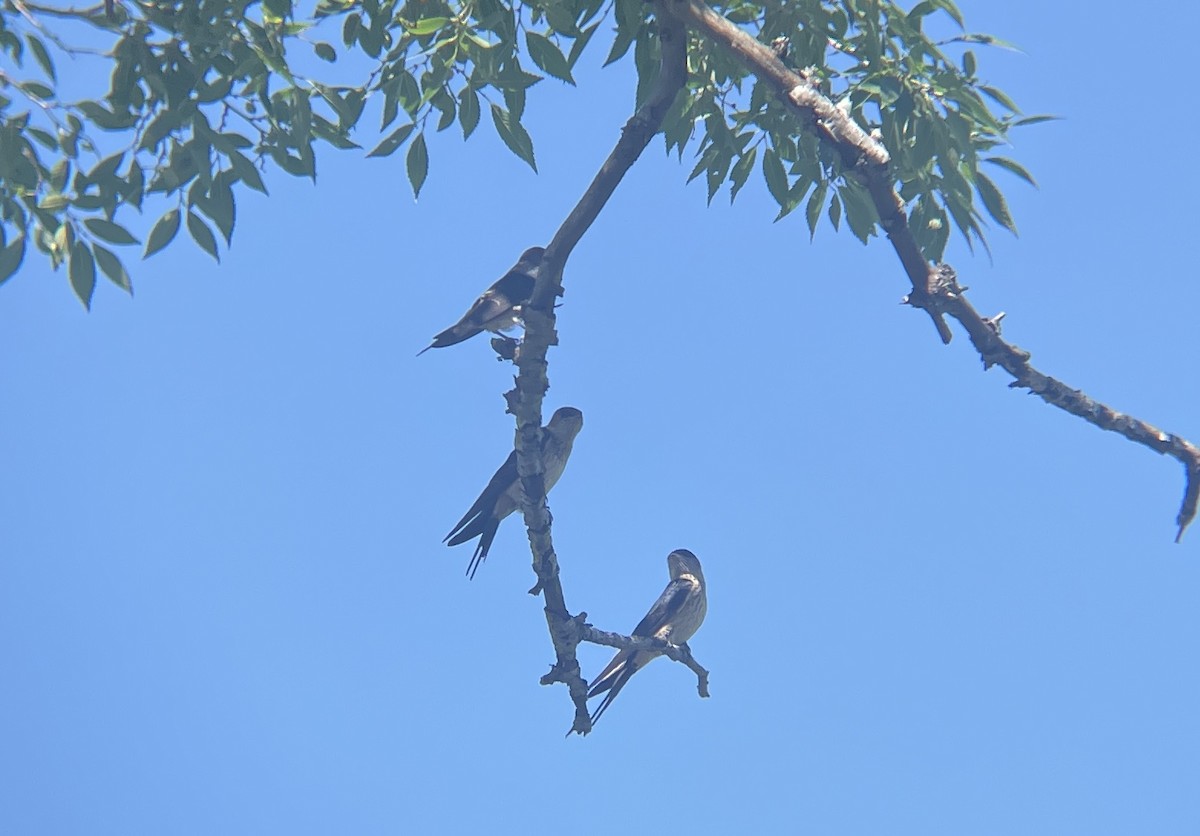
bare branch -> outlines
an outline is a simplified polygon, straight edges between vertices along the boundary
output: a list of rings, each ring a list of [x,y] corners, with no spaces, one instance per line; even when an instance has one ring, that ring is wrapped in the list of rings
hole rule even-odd
[[[530,592],[543,595],[548,628],[556,653],[556,662],[542,683],[565,682],[575,707],[574,729],[586,734],[592,728],[587,708],[587,685],[581,675],[576,653],[580,632],[570,616],[559,579],[559,568],[551,537],[551,518],[545,499],[544,466],[539,453],[543,398],[549,387],[546,358],[548,347],[557,343],[553,299],[562,293],[562,269],[572,250],[596,218],[624,176],[658,130],[667,111],[682,88],[686,77],[686,30],[680,21],[664,11],[665,4],[660,0],[656,4],[662,56],[659,76],[647,99],[624,126],[621,137],[574,210],[563,223],[544,254],[532,300],[525,313],[525,337],[514,359],[518,368],[515,388],[506,394],[509,412],[516,416],[515,450],[525,499],[522,508],[529,539],[537,582]]]
[[[104,16],[112,14],[109,2],[103,2],[87,8],[64,8],[44,5],[33,2],[22,2],[20,5],[27,9],[42,15],[71,19],[83,19],[92,22],[100,22],[104,20]]]
[[[1177,518],[1177,541],[1196,514],[1200,495],[1200,449],[1186,440],[1103,405],[1030,366],[1030,354],[1000,339],[998,318],[984,319],[970,305],[949,266],[932,267],[925,259],[915,239],[889,169],[890,158],[886,149],[832,102],[810,80],[786,67],[772,50],[698,0],[671,0],[673,11],[705,36],[726,49],[750,72],[773,87],[778,98],[801,119],[801,124],[836,149],[848,171],[867,187],[883,227],[911,282],[912,292],[904,301],[930,315],[944,343],[950,343],[951,333],[943,316],[949,315],[963,325],[986,368],[997,364],[1015,378],[1010,387],[1025,388],[1048,402],[1103,429],[1114,431],[1134,442],[1176,459],[1185,467],[1186,485],[1184,500]]]

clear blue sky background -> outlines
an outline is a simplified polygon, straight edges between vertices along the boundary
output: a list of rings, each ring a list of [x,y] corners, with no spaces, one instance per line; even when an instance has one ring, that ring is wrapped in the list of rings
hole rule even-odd
[[[185,240],[134,268],[134,300],[104,282],[86,315],[59,275],[33,260],[0,290],[0,832],[7,834],[283,834],[578,831],[863,834],[1200,834],[1199,530],[1172,544],[1183,479],[1178,465],[1010,389],[1001,371],[984,372],[963,334],[943,348],[925,316],[898,305],[907,285],[890,248],[822,228],[811,246],[800,214],[772,226],[776,208],[757,178],[732,209],[723,194],[707,209],[702,186],[654,143],[569,262],[547,406],[577,405],[587,417],[568,470],[550,499],[568,604],[604,629],[630,630],[666,583],[666,553],[687,546],[702,560],[710,586],[708,620],[691,644],[711,673],[711,699],[699,700],[689,671],[661,660],[637,676],[589,738],[562,738],[573,716],[564,688],[537,685],[553,658],[519,520],[508,520],[474,583],[462,577],[470,552],[440,542],[511,448],[512,424],[500,398],[512,378],[483,341],[414,356],[527,246],[548,241],[607,153],[632,105],[631,68],[597,69],[607,47],[595,43],[574,91],[550,80],[531,91],[527,120],[537,147],[539,176],[504,151],[488,125],[466,146],[450,131],[433,141],[430,181],[414,203],[399,156],[383,161],[323,153],[318,184],[272,175],[270,198],[240,194],[234,244],[219,266]],[[1018,131],[1013,152],[1041,181],[1037,191],[1001,174],[1023,235],[993,232],[994,264],[954,243],[949,254],[981,312],[1007,311],[1004,330],[1045,371],[1116,407],[1200,442],[1194,239],[1191,78],[1200,11],[1186,4],[1131,18],[1127,4],[963,3],[970,27],[1015,41],[1025,52],[982,51],[981,71],[1031,112],[1057,112],[1063,121]],[[610,651],[584,648],[585,673],[597,673]]]

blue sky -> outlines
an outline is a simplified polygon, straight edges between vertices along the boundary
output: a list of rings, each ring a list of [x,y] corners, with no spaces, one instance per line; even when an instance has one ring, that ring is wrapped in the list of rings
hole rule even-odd
[[[318,184],[272,175],[270,198],[240,193],[234,244],[219,266],[184,240],[133,268],[134,299],[103,283],[88,315],[72,297],[65,277],[32,260],[0,290],[0,508],[0,832],[16,834],[525,832],[557,821],[587,834],[606,830],[847,834],[1200,833],[1200,700],[1197,536],[1172,544],[1183,479],[1178,465],[1010,389],[1001,371],[983,372],[963,333],[943,348],[925,316],[898,305],[906,281],[889,247],[820,228],[812,245],[800,214],[781,222],[761,180],[706,209],[703,186],[653,144],[568,263],[547,407],[578,406],[586,422],[551,504],[568,605],[603,629],[630,630],[665,585],[667,552],[685,546],[701,558],[709,584],[709,618],[690,644],[711,675],[711,700],[697,699],[693,675],[664,660],[639,673],[588,738],[563,738],[573,715],[564,689],[536,684],[553,659],[519,521],[507,520],[474,583],[463,577],[470,549],[440,543],[512,447],[501,395],[512,379],[482,340],[414,356],[522,251],[549,239],[607,154],[633,104],[630,67],[597,68],[606,49],[597,42],[574,90],[549,80],[531,91],[527,120],[538,155],[538,176],[504,150],[486,123],[466,146],[452,130],[432,141],[430,178],[414,203],[400,156],[382,161],[323,153]],[[981,51],[981,73],[1031,112],[1056,112],[1062,121],[1017,131],[1012,154],[1035,173],[1040,191],[1002,175],[1022,236],[993,231],[993,263],[954,241],[948,255],[981,312],[1006,311],[1005,332],[1043,371],[1169,431],[1200,441],[1194,266],[1186,86],[1200,12],[1185,4],[1152,27],[1117,4],[961,3],[970,27],[1016,42],[1024,52]],[[610,651],[584,647],[585,675],[596,675]]]

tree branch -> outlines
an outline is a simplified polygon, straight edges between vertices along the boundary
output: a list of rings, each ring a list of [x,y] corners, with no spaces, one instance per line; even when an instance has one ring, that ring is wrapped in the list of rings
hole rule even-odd
[[[946,314],[961,323],[987,368],[997,364],[1014,377],[1011,388],[1025,388],[1050,403],[1103,429],[1117,432],[1129,440],[1176,459],[1184,466],[1186,482],[1184,498],[1176,521],[1178,525],[1177,543],[1195,516],[1200,498],[1200,449],[1183,438],[1165,432],[1145,422],[1116,411],[1034,368],[1029,362],[1032,355],[1001,339],[997,319],[982,318],[966,299],[952,269],[945,265],[934,268],[924,257],[909,227],[902,199],[898,196],[889,168],[889,152],[823,94],[810,80],[786,67],[770,48],[698,0],[670,0],[674,12],[706,37],[729,51],[747,70],[774,88],[776,95],[801,121],[802,125],[838,151],[847,171],[866,186],[883,227],[912,285],[912,292],[903,301],[926,312],[933,320],[943,343],[949,343],[952,335],[944,318]]]
[[[697,675],[699,697],[709,698],[708,683],[709,672],[696,661],[687,642],[678,645],[653,637],[631,636],[600,630],[585,621],[588,616],[586,612],[571,618],[560,620],[559,626],[567,640],[576,646],[583,641],[619,649],[650,650],[659,652],[671,660],[685,665]],[[561,680],[556,670],[552,670],[540,680],[544,686]]]
[[[631,648],[637,650],[656,650],[673,661],[684,664],[697,675],[698,682],[697,686],[699,696],[706,699],[710,696],[708,689],[708,671],[695,660],[689,647],[686,642],[681,645],[676,645],[653,637],[629,636],[600,630],[589,624],[581,624],[580,640],[620,649]]]
[[[559,567],[551,536],[551,517],[545,500],[544,465],[539,452],[543,397],[549,388],[546,357],[549,346],[557,343],[553,300],[562,293],[562,269],[572,250],[599,214],[625,174],[658,131],[663,118],[686,81],[686,28],[666,10],[664,1],[658,0],[656,4],[661,55],[660,73],[648,97],[624,126],[620,138],[579,202],[548,245],[540,267],[534,293],[524,315],[525,335],[515,359],[518,370],[514,389],[505,394],[509,412],[515,415],[517,427],[515,441],[518,469],[525,498],[522,507],[538,583],[529,592],[543,595],[548,628],[557,659],[542,683],[564,682],[576,707],[573,729],[587,734],[591,727],[587,704],[587,685],[581,675],[576,653],[580,632],[569,615],[559,577]]]

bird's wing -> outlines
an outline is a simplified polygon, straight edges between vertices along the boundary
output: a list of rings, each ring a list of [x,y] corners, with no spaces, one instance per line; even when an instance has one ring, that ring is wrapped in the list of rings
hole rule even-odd
[[[631,658],[621,669],[604,690],[609,691],[591,716],[591,724],[595,724],[640,666],[637,658]],[[589,697],[593,696],[593,691],[589,693]],[[594,693],[599,693],[602,691],[595,691]]]
[[[624,671],[627,662],[636,651],[626,648],[618,651],[607,665],[590,685],[588,695],[589,699],[612,688],[614,684]]]
[[[642,637],[655,637],[658,632],[678,611],[694,587],[694,581],[680,578],[670,582],[646,616],[638,623],[631,635]],[[647,651],[639,652],[626,647],[618,652],[592,683],[588,694],[590,698],[611,689],[618,690],[646,660],[640,657],[650,655]],[[611,701],[614,692],[607,701]]]
[[[530,297],[536,280],[526,273],[510,272],[493,284],[474,304],[463,321],[484,329],[492,321],[509,314],[514,306],[524,304]]]
[[[518,478],[515,450],[507,458],[472,505],[443,541],[450,546],[458,545],[484,533],[486,529],[488,518],[494,515],[494,510],[499,499],[512,485]]]
[[[632,635],[639,636],[654,637],[672,619],[695,588],[696,582],[690,578],[678,578],[670,582],[647,614],[634,629]]]

